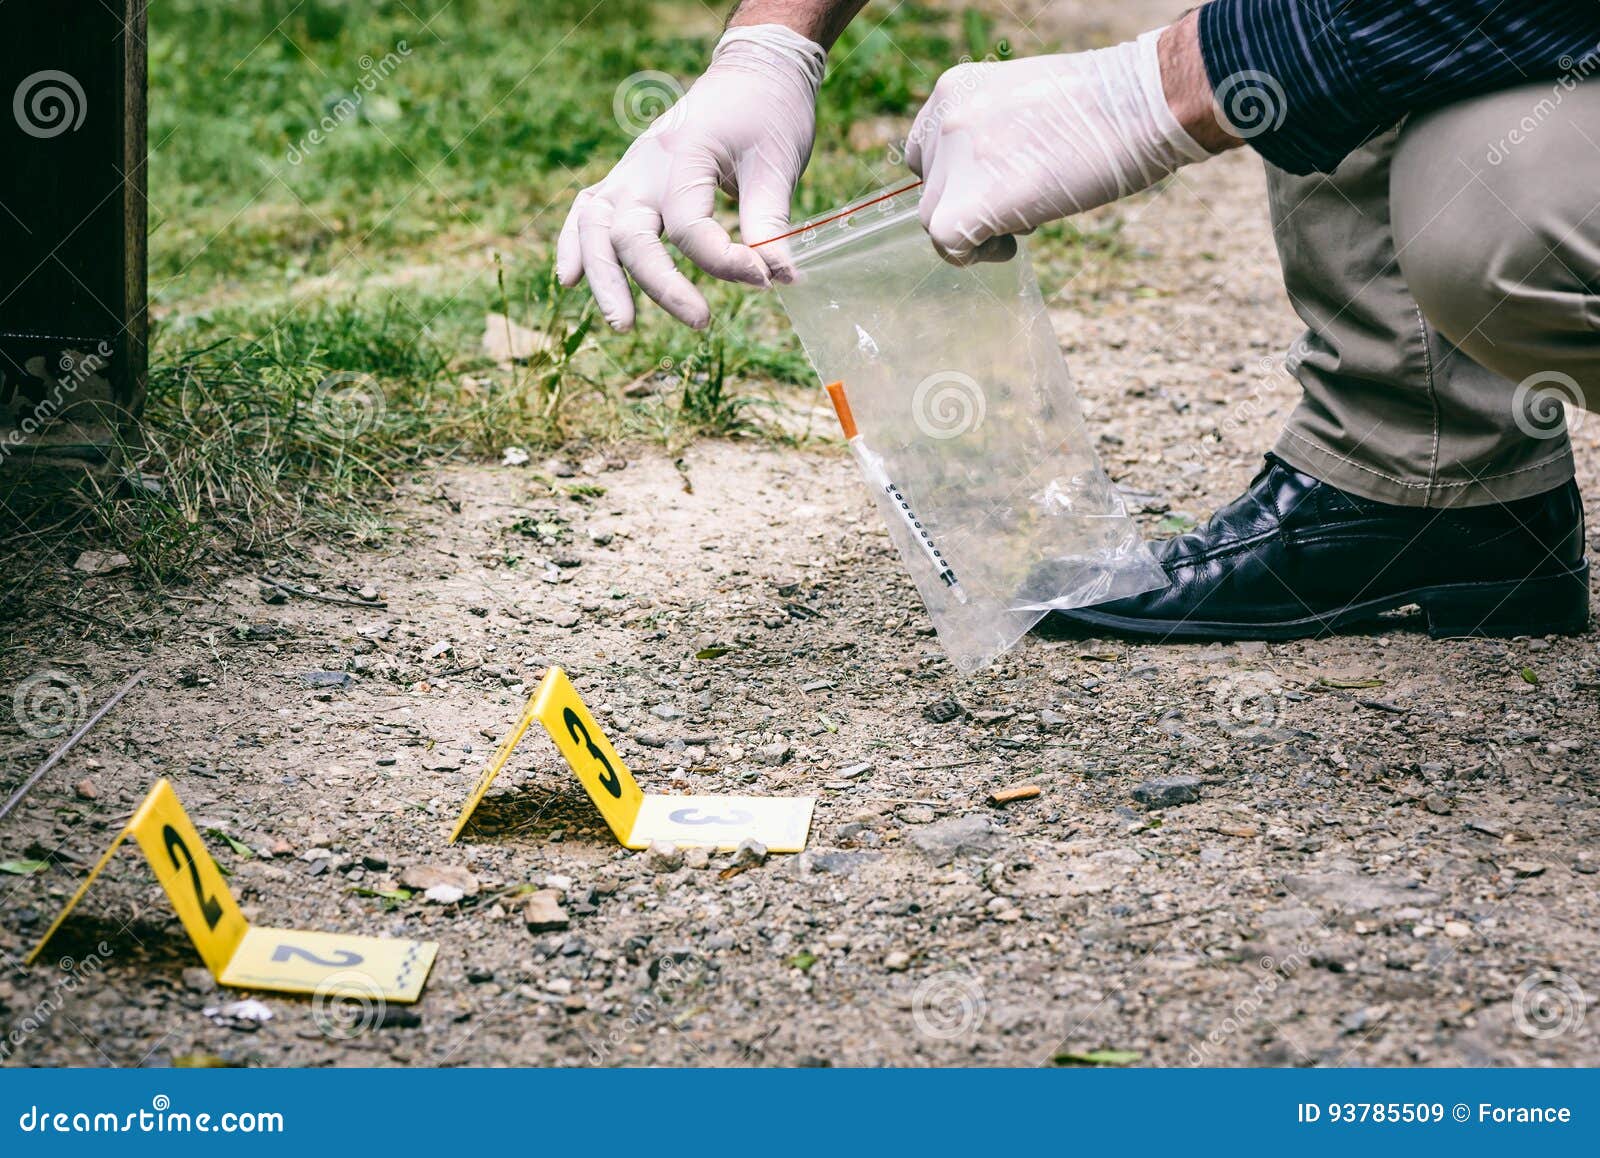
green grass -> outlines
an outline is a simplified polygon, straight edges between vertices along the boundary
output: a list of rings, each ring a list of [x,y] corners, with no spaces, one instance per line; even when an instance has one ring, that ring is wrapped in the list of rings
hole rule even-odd
[[[601,177],[632,140],[612,110],[620,83],[641,70],[666,71],[687,84],[703,67],[721,24],[699,0],[238,0],[168,0],[150,11],[150,260],[155,342],[147,418],[160,492],[89,496],[93,523],[123,543],[154,582],[180,578],[209,550],[253,551],[306,531],[365,540],[387,532],[386,498],[410,471],[453,456],[496,456],[509,444],[536,452],[576,440],[647,438],[675,446],[700,435],[775,434],[763,411],[771,384],[810,384],[812,375],[773,298],[699,277],[716,321],[705,335],[678,327],[642,298],[638,329],[618,337],[598,327],[585,290],[561,291],[551,276],[553,242],[574,192]],[[834,50],[822,97],[817,149],[796,201],[797,220],[907,176],[892,149],[943,70],[964,55],[1007,54],[987,16],[875,2]],[[502,312],[545,335],[544,351],[527,365],[499,368],[479,351],[485,312]],[[1034,246],[1053,275],[1119,253],[1115,237],[1055,228]],[[351,438],[341,407],[366,404],[379,412]],[[648,378],[662,389],[635,400],[625,387]]]

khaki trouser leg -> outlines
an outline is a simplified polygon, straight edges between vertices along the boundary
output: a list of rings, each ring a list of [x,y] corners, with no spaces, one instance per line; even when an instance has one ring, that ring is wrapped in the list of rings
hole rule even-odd
[[[1542,493],[1572,478],[1571,452],[1555,398],[1600,394],[1600,85],[1563,88],[1555,82],[1517,88],[1416,117],[1350,156],[1332,176],[1296,177],[1268,168],[1274,227],[1291,302],[1310,328],[1289,361],[1306,394],[1275,449],[1286,461],[1331,484],[1379,501],[1416,506],[1486,505]],[[1511,132],[1536,115],[1540,122],[1511,145]]]

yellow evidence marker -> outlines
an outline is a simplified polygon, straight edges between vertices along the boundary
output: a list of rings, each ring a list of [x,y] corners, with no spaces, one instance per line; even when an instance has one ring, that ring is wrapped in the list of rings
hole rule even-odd
[[[415,1003],[437,952],[437,943],[250,926],[168,781],[159,780],[26,959],[31,966],[127,838],[136,840],[208,969],[220,984],[235,987]]]
[[[582,701],[563,669],[551,666],[535,690],[518,721],[491,758],[450,833],[449,841],[454,844],[531,723],[542,724],[621,844],[631,849],[642,849],[657,841],[730,850],[746,839],[757,840],[773,852],[801,852],[805,846],[816,798],[703,795],[648,795],[642,791]]]

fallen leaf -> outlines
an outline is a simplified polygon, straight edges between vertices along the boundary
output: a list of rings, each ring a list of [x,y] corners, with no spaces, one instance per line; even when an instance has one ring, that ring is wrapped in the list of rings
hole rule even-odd
[[[1163,534],[1175,534],[1184,532],[1195,527],[1196,523],[1194,519],[1186,515],[1174,513],[1166,516],[1159,521],[1156,527],[1157,532]]]
[[[171,1059],[171,1063],[174,1068],[243,1068],[237,1063],[228,1061],[217,1055],[200,1053],[177,1055]]]
[[[786,966],[804,971],[808,971],[817,961],[817,956],[807,951],[802,951],[792,956],[785,961]]]
[[[1054,1064],[1068,1066],[1115,1067],[1132,1065],[1142,1057],[1142,1053],[1135,1051],[1108,1049],[1083,1052],[1069,1051],[1057,1054],[1053,1058]]]
[[[252,859],[255,855],[253,850],[246,844],[234,838],[223,830],[212,828],[206,830],[207,834],[223,841],[239,856],[246,859]]]
[[[0,873],[25,876],[40,873],[48,870],[48,862],[37,860],[17,860],[13,861],[0,862]]]

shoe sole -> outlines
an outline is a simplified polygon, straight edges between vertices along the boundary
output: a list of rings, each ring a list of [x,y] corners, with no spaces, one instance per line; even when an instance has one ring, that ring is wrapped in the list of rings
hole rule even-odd
[[[1419,588],[1352,605],[1334,612],[1266,623],[1231,623],[1197,620],[1159,621],[1109,614],[1090,608],[1054,612],[1052,617],[1130,637],[1170,641],[1287,640],[1319,637],[1368,626],[1382,615],[1414,603],[1421,608],[1430,638],[1506,637],[1581,634],[1587,630],[1589,617],[1588,561],[1569,571],[1517,581],[1451,584]]]

